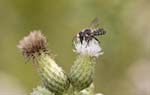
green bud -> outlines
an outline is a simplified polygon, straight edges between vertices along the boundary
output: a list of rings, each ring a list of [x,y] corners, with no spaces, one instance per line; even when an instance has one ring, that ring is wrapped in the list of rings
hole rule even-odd
[[[67,91],[69,84],[69,83],[68,79],[66,75],[62,69],[63,68],[60,68],[50,56],[46,54],[44,54],[40,55],[37,59],[37,63],[38,67],[42,80],[43,83],[46,88],[53,92],[58,93],[56,94],[61,94],[65,92],[66,91]]]
[[[99,46],[99,42],[95,39],[93,38],[88,40],[84,39],[81,39],[80,36],[76,36],[73,41],[75,46],[75,50],[74,50],[78,55],[75,62],[74,63],[74,64],[71,69],[69,76],[70,81],[73,86],[75,90],[80,91],[90,86],[93,81],[94,71],[95,61],[97,60],[95,60],[98,56],[103,54],[101,47]],[[82,44],[81,41],[82,40]]]
[[[28,36],[24,37],[24,39],[20,41],[18,47],[22,52],[22,53],[27,60],[32,58],[33,64],[34,62],[40,74],[42,81],[42,82],[47,89],[52,92],[56,94],[61,94],[68,90],[69,85],[69,81],[66,74],[64,72],[61,67],[58,66],[53,59],[49,52],[47,48],[47,41],[45,36],[39,31],[33,31],[35,32],[31,32]]]
[[[69,76],[70,81],[74,88],[79,91],[88,87],[89,87],[89,85],[93,82],[94,70],[95,63],[95,59],[96,58],[85,55],[78,55],[75,62],[74,63],[74,64],[71,69]]]

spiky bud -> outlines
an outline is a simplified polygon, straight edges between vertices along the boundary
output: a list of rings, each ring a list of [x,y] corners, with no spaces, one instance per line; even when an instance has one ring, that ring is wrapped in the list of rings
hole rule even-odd
[[[102,51],[100,46],[99,45],[98,41],[94,39],[94,38],[88,41],[88,42],[85,40],[84,39],[82,43],[80,42],[80,38],[77,37],[75,41],[74,40],[75,50],[74,50],[77,54],[78,52],[78,55],[75,62],[74,63],[74,64],[71,69],[69,76],[70,81],[74,88],[76,90],[80,91],[90,86],[93,81],[94,71],[95,62],[96,57],[97,57],[102,54],[104,53],[100,51]]]
[[[22,40],[20,42],[18,46],[18,47],[22,52],[25,58],[30,59],[32,59],[38,69],[39,72],[42,79],[42,81],[45,87],[49,90],[54,93],[61,94],[66,91],[69,85],[69,82],[67,76],[64,72],[61,67],[59,67],[53,59],[53,58],[48,51],[47,46],[47,41],[45,36],[39,31],[34,31],[32,32]]]

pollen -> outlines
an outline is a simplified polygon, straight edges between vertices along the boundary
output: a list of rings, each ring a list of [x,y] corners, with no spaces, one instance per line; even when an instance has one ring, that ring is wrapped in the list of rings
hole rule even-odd
[[[42,31],[32,31],[34,32],[30,32],[30,34],[22,39],[17,46],[21,51],[24,57],[28,59],[33,59],[37,56],[41,55],[42,52],[47,53],[48,53],[47,46],[47,40],[45,36],[40,32]]]

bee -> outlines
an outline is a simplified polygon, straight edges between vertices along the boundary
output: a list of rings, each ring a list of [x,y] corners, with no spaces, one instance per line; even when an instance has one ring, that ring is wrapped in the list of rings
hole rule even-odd
[[[100,42],[95,36],[103,35],[107,32],[102,28],[94,28],[97,27],[99,24],[99,20],[100,19],[96,18],[91,22],[90,27],[91,28],[88,28],[84,29],[77,34],[74,38],[78,37],[80,41],[81,45],[82,44],[84,39],[87,43],[87,46],[88,44],[90,41],[90,40],[94,39],[100,43]]]

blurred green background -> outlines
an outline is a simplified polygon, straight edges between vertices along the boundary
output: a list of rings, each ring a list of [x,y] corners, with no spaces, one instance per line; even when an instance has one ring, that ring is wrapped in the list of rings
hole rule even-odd
[[[72,51],[73,48],[72,43],[72,39],[74,35],[84,28],[88,26],[94,17],[99,17],[101,22],[100,25],[102,27],[107,31],[106,35],[98,37],[101,41],[101,47],[103,48],[104,54],[97,61],[95,73],[95,78],[94,82],[96,87],[96,92],[100,92],[106,95],[150,95],[150,42],[150,0],[0,0],[0,95],[27,95],[40,83],[40,79],[33,64],[25,64],[25,61],[21,54],[19,50],[16,46],[21,39],[30,32],[34,30],[41,30],[45,34],[48,39],[48,46],[54,54],[57,54],[56,60],[58,64],[64,68],[68,72],[75,58],[75,55]]]

